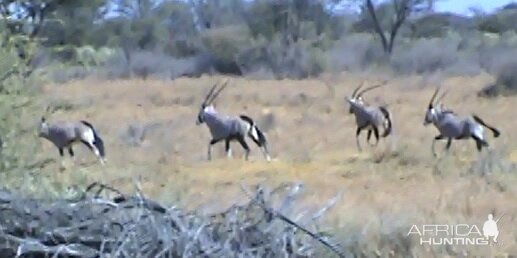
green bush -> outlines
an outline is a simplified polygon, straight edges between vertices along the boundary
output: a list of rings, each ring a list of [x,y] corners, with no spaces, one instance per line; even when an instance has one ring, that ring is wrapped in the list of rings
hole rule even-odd
[[[486,87],[479,92],[477,96],[484,97],[493,97],[503,95],[513,95],[517,94],[517,60],[513,59],[514,55],[510,55],[504,64],[501,64],[500,67],[496,73],[496,82],[493,84]]]
[[[236,25],[232,25],[219,28],[216,28],[204,31],[201,36],[203,42],[205,46],[212,55],[219,59],[223,61],[230,62],[234,62],[237,55],[245,48],[252,44],[251,34],[246,26]]]
[[[2,141],[2,146],[0,154],[0,181],[3,187],[12,189],[16,188],[26,192],[30,191],[34,192],[36,188],[41,189],[45,189],[45,182],[43,182],[43,176],[33,172],[46,161],[39,161],[34,158],[39,150],[39,142],[35,131],[37,120],[34,115],[39,112],[37,103],[35,103],[33,97],[38,91],[37,85],[41,82],[38,78],[36,73],[29,73],[30,69],[27,65],[32,57],[30,54],[33,42],[26,41],[15,38],[10,39],[18,42],[14,45],[10,42],[0,42],[0,63],[0,137]],[[27,55],[19,55],[19,48],[25,48]]]

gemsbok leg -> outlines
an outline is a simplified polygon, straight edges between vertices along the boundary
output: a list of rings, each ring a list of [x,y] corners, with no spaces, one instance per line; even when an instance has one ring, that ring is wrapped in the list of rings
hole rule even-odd
[[[212,160],[211,155],[211,150],[213,145],[222,140],[223,139],[213,139],[209,142],[207,154],[207,158],[210,162],[211,158]]]
[[[250,149],[244,138],[245,137],[240,136],[238,137],[237,138],[238,142],[239,142],[245,151],[245,160],[248,160],[249,155],[250,151]]]
[[[435,149],[435,145],[436,141],[445,139],[447,137],[444,137],[444,136],[440,134],[440,135],[434,137],[433,142],[432,140],[432,145],[431,147],[433,156],[436,157],[437,155]]]

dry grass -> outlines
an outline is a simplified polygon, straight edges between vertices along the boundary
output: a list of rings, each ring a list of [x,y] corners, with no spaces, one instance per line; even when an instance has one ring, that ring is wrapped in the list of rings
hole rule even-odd
[[[274,115],[274,122],[267,134],[275,160],[271,163],[265,162],[258,149],[252,146],[251,162],[242,162],[240,145],[233,143],[234,159],[226,160],[222,144],[216,147],[218,159],[211,162],[205,161],[209,132],[204,126],[196,127],[195,122],[200,102],[209,85],[221,78],[178,79],[170,82],[156,81],[79,81],[61,85],[45,85],[42,103],[69,103],[70,108],[57,110],[49,119],[86,119],[96,125],[107,146],[108,166],[101,167],[95,163],[93,156],[82,147],[78,148],[76,163],[66,160],[68,169],[57,172],[59,164],[51,164],[43,170],[51,180],[67,185],[96,180],[123,188],[132,185],[131,177],[139,179],[146,194],[159,200],[170,201],[179,198],[190,208],[204,208],[211,211],[223,209],[235,200],[244,199],[238,184],[301,182],[307,188],[305,200],[308,209],[313,209],[342,191],[343,195],[328,218],[335,230],[343,232],[343,236],[352,237],[352,229],[362,233],[361,241],[374,240],[388,232],[406,233],[412,223],[452,223],[467,222],[481,224],[489,212],[506,213],[500,224],[502,248],[487,250],[472,250],[483,256],[517,252],[517,207],[515,186],[517,177],[501,169],[489,171],[483,176],[469,172],[473,162],[488,155],[476,153],[474,142],[453,142],[452,155],[443,159],[437,164],[430,154],[431,139],[436,133],[435,128],[422,126],[424,111],[434,87],[424,87],[419,78],[391,79],[388,86],[371,93],[366,97],[373,101],[377,96],[388,104],[394,116],[394,137],[381,143],[378,148],[358,153],[355,146],[353,117],[348,112],[342,96],[350,93],[361,78],[346,74],[335,84],[336,95],[331,96],[320,80],[289,81],[252,81],[241,78],[232,78],[232,83],[216,102],[219,110],[236,115],[242,110],[260,122],[270,113]],[[452,88],[444,103],[463,115],[474,112],[501,129],[503,136],[495,140],[489,135],[489,141],[497,154],[495,163],[517,163],[517,126],[516,99],[511,97],[488,100],[476,98],[476,92],[493,79],[482,74],[476,78],[458,77],[445,80],[442,85]],[[146,128],[137,146],[128,143],[128,127]],[[58,156],[57,150],[46,142],[38,159]],[[442,255],[458,255],[450,250]],[[34,114],[35,122],[41,114]]]

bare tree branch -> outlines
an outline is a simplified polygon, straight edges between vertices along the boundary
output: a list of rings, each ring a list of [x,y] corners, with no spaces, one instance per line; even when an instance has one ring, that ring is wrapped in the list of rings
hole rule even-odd
[[[390,20],[391,20],[390,28],[387,29],[389,33],[389,39],[386,35],[382,26],[381,22],[378,17],[376,8],[371,0],[365,0],[365,5],[369,15],[372,20],[375,32],[379,37],[384,50],[384,51],[388,56],[392,54],[396,38],[400,29],[407,19],[411,14],[425,10],[425,8],[421,8],[421,5],[425,4],[423,0],[392,0],[388,3],[392,5],[394,13]],[[432,6],[432,2],[435,0],[427,0],[427,4]]]

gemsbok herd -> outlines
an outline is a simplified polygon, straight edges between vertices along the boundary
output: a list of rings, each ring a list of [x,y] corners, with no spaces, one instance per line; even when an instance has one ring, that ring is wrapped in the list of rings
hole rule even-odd
[[[231,158],[231,141],[237,141],[245,151],[244,159],[248,160],[250,149],[246,141],[247,136],[260,148],[266,160],[271,161],[266,137],[251,117],[242,114],[238,116],[230,116],[217,111],[213,103],[217,97],[228,85],[228,80],[221,86],[216,83],[210,89],[202,102],[197,116],[196,125],[206,124],[211,135],[211,139],[208,144],[207,159],[211,161],[211,150],[213,145],[224,140],[227,156]],[[492,131],[495,138],[500,135],[499,130],[487,124],[477,115],[465,117],[460,117],[454,111],[445,108],[441,101],[447,93],[447,90],[437,99],[435,99],[441,88],[437,88],[432,96],[426,111],[423,126],[433,124],[439,134],[433,138],[431,148],[433,156],[436,157],[435,142],[439,140],[447,140],[445,151],[449,150],[453,140],[459,140],[474,139],[478,152],[489,146],[484,134],[484,126]],[[57,148],[61,157],[65,156],[63,150],[67,149],[70,156],[74,156],[72,145],[79,142],[87,146],[95,155],[101,164],[106,164],[106,154],[103,140],[98,134],[91,123],[84,121],[64,121],[48,122],[42,116],[38,130],[38,136],[46,139],[54,144]],[[364,93],[383,86],[385,82],[362,89],[364,82],[355,89],[350,97],[344,97],[349,104],[349,113],[355,115],[356,127],[356,143],[358,150],[363,151],[359,141],[359,136],[362,130],[367,130],[366,142],[370,144],[371,134],[375,137],[374,147],[379,143],[379,137],[388,137],[392,131],[392,115],[385,106],[367,104],[363,97]],[[380,135],[379,128],[384,129]]]

